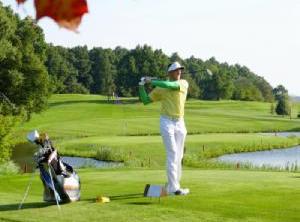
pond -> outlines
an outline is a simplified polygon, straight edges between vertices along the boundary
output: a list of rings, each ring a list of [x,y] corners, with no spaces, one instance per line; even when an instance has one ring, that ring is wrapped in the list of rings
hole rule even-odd
[[[275,136],[286,137],[292,137],[290,136],[296,137],[300,137],[300,132],[274,132],[270,133],[260,133],[263,135]]]
[[[12,159],[14,162],[20,166],[22,172],[33,172],[35,165],[33,158],[33,156],[37,149],[37,146],[33,144],[29,143],[21,143],[23,144],[18,144],[13,150],[12,155]],[[75,169],[88,167],[91,168],[108,168],[119,167],[123,166],[123,163],[116,162],[100,161],[92,158],[74,157],[66,156],[62,156],[63,161],[74,167]]]
[[[250,164],[251,166],[258,167],[269,167],[283,169],[290,169],[296,166],[300,167],[300,146],[284,149],[275,149],[267,151],[263,151],[243,153],[233,154],[224,155],[218,158],[217,159],[217,160],[222,162],[238,164],[238,163],[243,164]]]
[[[74,157],[64,156],[63,155],[62,160],[75,168],[91,167],[96,168],[106,168],[119,167],[123,166],[123,163],[116,162],[102,161],[100,161],[92,158]]]
[[[249,164],[255,167],[267,167],[283,169],[289,169],[297,167],[300,167],[300,145],[295,147],[282,149],[276,149],[265,151],[251,152],[245,153],[231,154],[220,156],[217,160],[222,162],[238,164],[238,163],[243,164]],[[300,132],[278,132],[274,133],[260,133],[263,135],[286,137],[294,136],[296,137],[300,137]]]

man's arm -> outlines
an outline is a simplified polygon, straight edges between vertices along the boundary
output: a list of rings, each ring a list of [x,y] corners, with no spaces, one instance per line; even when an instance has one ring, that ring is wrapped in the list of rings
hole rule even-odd
[[[168,89],[175,90],[180,90],[180,85],[178,81],[166,81],[156,80],[152,80],[151,83],[152,86],[155,86]]]
[[[173,90],[180,90],[180,85],[178,81],[165,81],[157,80],[145,79],[145,77],[144,76],[141,80],[141,81],[139,84],[139,94],[142,101],[144,105],[146,105],[153,102],[154,101],[159,101],[161,98],[160,93],[158,89],[161,88],[163,88]],[[152,86],[155,86],[160,88],[156,88],[152,91],[150,97],[147,93],[144,87],[145,82],[146,83],[151,83]]]
[[[139,85],[139,94],[142,101],[144,105],[146,105],[150,103],[152,103],[152,101],[148,95],[145,89],[144,85]]]

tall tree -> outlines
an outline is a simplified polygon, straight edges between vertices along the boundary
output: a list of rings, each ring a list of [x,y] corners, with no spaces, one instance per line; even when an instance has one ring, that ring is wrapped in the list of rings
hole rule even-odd
[[[150,47],[146,45],[142,46],[138,46],[134,49],[130,51],[127,55],[123,57],[118,66],[117,85],[118,92],[122,95],[131,96],[137,96],[138,92],[137,83],[138,85],[139,79],[143,76],[150,76],[162,78],[165,78],[166,74],[166,70],[169,60],[167,56],[160,50],[154,50]]]
[[[92,89],[94,93],[98,93],[110,96],[112,95],[116,88],[114,81],[115,80],[116,72],[116,68],[114,62],[116,58],[114,52],[111,50],[105,50],[101,48],[95,48],[90,51],[90,58],[92,62],[92,74],[94,82]]]
[[[0,1],[0,162],[8,160],[11,153],[11,148],[13,144],[12,135],[13,130],[19,120],[26,116],[28,120],[32,112],[39,112],[46,108],[48,93],[48,75],[44,63],[46,56],[45,51],[46,45],[42,31],[34,22],[31,18],[26,18],[22,20],[7,7],[4,7]]]
[[[278,102],[276,108],[276,113],[279,115],[288,115],[290,114],[290,110],[289,99],[287,94],[284,94],[286,95],[280,97],[278,100]]]
[[[271,85],[262,77],[259,77],[259,76],[255,78],[254,83],[254,84],[261,93],[262,96],[264,101],[267,102],[273,102],[274,100],[273,89]]]
[[[255,101],[263,101],[263,97],[260,91],[256,88],[254,84],[245,77],[239,77],[234,83],[235,87],[234,88],[233,96],[232,98],[236,100]]]
[[[288,94],[288,90],[282,85],[278,85],[277,87],[273,89],[273,93],[276,100],[278,101],[283,97],[284,97]]]
[[[276,109],[275,110],[278,115],[288,115],[290,114],[290,110],[289,99],[288,90],[282,85],[278,85],[277,87],[273,89],[273,93],[276,101],[277,101]]]
[[[42,31],[34,22],[31,18],[26,18],[21,20],[8,8],[2,7],[0,4],[0,16],[1,20],[0,25],[0,42],[2,42],[4,46],[3,50],[0,51],[0,89],[12,102],[19,106],[23,106],[27,111],[29,115],[33,112],[38,112],[44,109],[46,106],[48,94],[48,76],[47,71],[44,65],[46,45]]]
[[[90,90],[92,86],[93,82],[92,76],[90,75],[91,67],[91,63],[89,59],[89,55],[88,51],[87,46],[82,46],[84,47],[78,46],[77,47],[71,48],[70,51],[70,61],[76,69],[78,72],[78,78],[77,76],[78,83],[80,83],[88,90]]]
[[[221,73],[213,73],[211,84],[213,84],[214,90],[214,99],[220,100],[221,99],[231,99],[233,92],[233,85],[232,81],[226,73],[225,73],[219,72]]]
[[[47,52],[47,59],[45,63],[46,67],[47,67],[51,82],[51,88],[53,93],[75,93],[79,92],[77,91],[70,90],[74,88],[74,84],[78,84],[77,82],[78,72],[75,68],[69,61],[69,51],[66,49],[60,46],[54,46],[50,44],[48,47]]]
[[[185,73],[184,72],[183,78],[188,81],[189,86],[188,91],[188,96],[187,94],[188,98],[190,98],[199,99],[201,95],[201,92],[198,86],[195,81],[192,77],[191,74]]]

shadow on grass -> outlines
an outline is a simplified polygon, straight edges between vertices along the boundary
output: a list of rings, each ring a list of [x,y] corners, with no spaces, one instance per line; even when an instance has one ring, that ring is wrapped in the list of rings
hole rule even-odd
[[[149,202],[151,201],[147,202],[131,202],[127,204],[132,205],[143,206],[155,204],[155,202]]]
[[[111,196],[109,197],[111,201],[112,200],[122,200],[133,199],[140,198],[144,198],[144,194],[142,193],[137,193],[135,194],[127,194],[121,195]]]
[[[110,198],[112,201],[121,200],[125,200],[136,199],[145,198],[143,193],[138,193],[136,194],[127,194],[115,196],[110,196]],[[142,206],[155,204],[156,202],[152,202],[153,198],[148,198],[146,198],[150,201],[135,201],[126,203],[126,204],[131,205],[140,205]],[[155,199],[159,200],[157,201],[160,202],[160,200],[156,198],[153,199]]]
[[[300,176],[293,176],[290,178],[300,179]]]
[[[117,105],[128,104],[134,104],[139,103],[139,100],[137,99],[126,99],[124,100],[120,100],[119,103],[117,103],[113,100],[107,101],[109,100],[83,100],[65,101],[55,102],[49,103],[49,105],[47,106],[52,107],[62,105],[67,105],[83,103],[90,104],[113,104]]]
[[[300,132],[300,127],[295,127],[297,128],[293,128],[287,131],[288,132]]]
[[[21,210],[28,209],[35,209],[42,208],[50,206],[54,205],[52,204],[54,203],[37,202],[33,202],[31,203],[24,203]],[[0,205],[0,212],[7,211],[17,211],[19,207],[19,203],[15,204],[10,204],[4,205]]]
[[[0,216],[0,221],[13,222],[21,222],[24,220],[18,220],[6,218]]]
[[[121,195],[109,196],[109,198],[111,201],[126,200],[133,199],[144,198],[143,193],[138,193],[134,194],[125,194]],[[81,199],[81,201],[88,201],[94,203],[92,202],[96,202],[96,198],[89,198],[85,199]]]

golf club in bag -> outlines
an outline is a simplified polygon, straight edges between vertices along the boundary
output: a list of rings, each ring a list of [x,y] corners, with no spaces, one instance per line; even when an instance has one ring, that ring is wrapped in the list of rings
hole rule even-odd
[[[39,134],[36,130],[28,134],[27,139],[34,144],[38,145],[38,151],[34,155],[34,159],[38,168],[40,172],[40,177],[43,183],[44,189],[44,201],[49,202],[56,202],[58,206],[60,202],[72,202],[80,200],[80,181],[79,177],[72,167],[66,163],[62,161],[57,151],[53,146],[52,143],[47,134]]]

